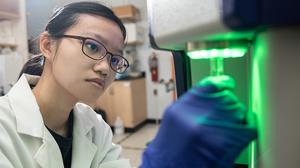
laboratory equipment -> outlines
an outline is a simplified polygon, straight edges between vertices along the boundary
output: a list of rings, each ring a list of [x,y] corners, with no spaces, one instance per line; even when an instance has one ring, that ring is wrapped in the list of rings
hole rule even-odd
[[[256,113],[259,136],[258,140],[251,145],[247,151],[236,162],[240,167],[265,168],[299,167],[300,161],[297,157],[300,139],[300,134],[294,129],[300,126],[298,121],[300,117],[299,108],[300,92],[299,88],[300,82],[296,72],[300,71],[299,61],[300,27],[300,17],[299,13],[300,7],[300,2],[291,0],[282,1],[278,0],[193,0],[187,1],[175,0],[171,2],[166,0],[148,0],[149,35],[151,44],[154,49],[168,50],[173,53],[175,68],[177,94],[178,98],[200,79],[208,75],[220,75],[224,73],[233,77],[236,82],[235,93],[247,107],[251,111]]]

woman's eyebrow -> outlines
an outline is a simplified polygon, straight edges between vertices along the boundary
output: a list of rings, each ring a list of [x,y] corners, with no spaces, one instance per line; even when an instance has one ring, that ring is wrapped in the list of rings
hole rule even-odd
[[[90,36],[88,37],[94,38],[98,41],[106,45],[108,44],[108,40],[103,37],[100,35],[93,33],[85,33],[83,34]]]

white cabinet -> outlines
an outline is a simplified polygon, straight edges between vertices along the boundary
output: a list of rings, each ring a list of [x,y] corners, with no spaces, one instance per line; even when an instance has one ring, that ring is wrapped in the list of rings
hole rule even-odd
[[[17,52],[13,52],[8,54],[2,55],[0,55],[0,86],[3,86],[4,90],[4,93],[7,93],[15,82],[17,81],[19,74],[23,65],[23,60],[22,56],[16,53]]]
[[[124,23],[125,29],[126,27],[127,37],[127,44],[130,45],[142,44],[144,41],[144,29],[136,24],[137,23]]]

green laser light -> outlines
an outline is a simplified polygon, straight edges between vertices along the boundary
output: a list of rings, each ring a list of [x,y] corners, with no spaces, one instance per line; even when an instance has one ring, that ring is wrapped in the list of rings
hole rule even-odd
[[[233,48],[215,49],[207,49],[192,51],[187,52],[187,55],[192,59],[208,59],[217,57],[226,58],[233,58],[240,57],[244,56],[247,51],[247,48],[243,48],[241,47],[239,48]]]
[[[242,57],[246,54],[247,50],[247,48],[245,47],[234,47],[228,48],[230,47],[226,48],[214,48],[198,50],[194,50],[187,52],[187,55],[192,59],[210,59],[210,75],[213,76],[219,76],[224,74],[224,68],[223,59],[226,58],[233,58]]]

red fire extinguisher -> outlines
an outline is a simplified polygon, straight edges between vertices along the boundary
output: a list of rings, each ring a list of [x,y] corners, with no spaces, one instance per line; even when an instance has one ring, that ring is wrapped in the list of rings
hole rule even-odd
[[[155,53],[154,52],[150,55],[149,60],[149,65],[151,74],[151,78],[152,82],[158,82],[158,59]]]

